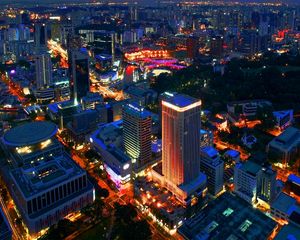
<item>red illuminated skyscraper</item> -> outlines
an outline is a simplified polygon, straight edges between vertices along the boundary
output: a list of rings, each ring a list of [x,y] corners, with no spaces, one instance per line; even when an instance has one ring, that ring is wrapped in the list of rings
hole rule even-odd
[[[179,201],[186,205],[191,205],[192,199],[198,198],[203,196],[203,192],[206,188],[206,176],[200,172],[200,134],[201,120],[200,116],[201,106],[201,101],[199,100],[185,95],[173,93],[164,93],[164,97],[161,104],[162,108],[162,171],[153,172],[154,179],[173,193]]]

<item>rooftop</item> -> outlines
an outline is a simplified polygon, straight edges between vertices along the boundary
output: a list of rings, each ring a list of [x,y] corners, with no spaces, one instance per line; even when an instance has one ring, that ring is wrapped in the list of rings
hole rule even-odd
[[[261,166],[251,161],[246,161],[248,162],[243,163],[240,168],[242,170],[247,173],[248,173],[253,176],[256,176],[259,171],[261,170]]]
[[[212,158],[216,158],[214,157],[218,156],[218,152],[214,147],[210,146],[204,146],[206,147],[202,147],[201,150],[203,152],[209,157]]]
[[[125,104],[123,111],[128,114],[135,117],[143,119],[151,117],[151,113],[138,104],[136,103]]]
[[[97,130],[91,134],[91,138],[93,142],[95,142],[101,146],[101,147],[106,149],[107,147],[112,145],[118,147],[119,147],[122,142],[123,126],[123,122],[124,121],[121,120],[106,124],[102,126]]]
[[[296,199],[282,192],[281,192],[277,198],[273,203],[271,206],[273,208],[279,210],[279,211],[289,215],[296,209]]]
[[[187,220],[182,227],[179,228],[179,233],[185,237],[185,239],[235,239],[267,239],[277,224],[277,223],[256,209],[252,208],[252,206],[230,193],[225,193],[215,200],[209,203],[207,207],[202,210],[192,218]]]
[[[293,110],[284,110],[280,111],[277,111],[273,112],[273,115],[278,118],[281,118],[286,116],[287,115],[293,114]]]
[[[57,131],[57,127],[54,123],[46,121],[35,121],[37,122],[32,122],[21,125],[14,128],[10,130],[4,134],[3,139],[5,144],[14,147],[19,147],[23,146],[36,144],[46,140],[53,137],[56,133]]]
[[[69,155],[65,154],[60,156],[54,156],[43,159],[30,165],[25,165],[22,167],[17,168],[11,171],[11,174],[15,183],[23,194],[25,198],[29,198],[44,191],[53,186],[71,178],[77,175],[83,174],[85,172],[77,164],[73,162]]]
[[[277,235],[274,239],[275,240],[295,240],[300,239],[300,228],[297,226],[293,224],[287,224],[289,225],[284,225],[281,229]]]
[[[197,105],[201,106],[201,101],[198,99],[191,97],[187,95],[181,94],[177,94],[169,93],[169,95],[166,93],[164,94],[169,96],[165,98],[164,98],[163,102],[165,102],[180,108],[184,108],[190,106],[190,105],[198,103]]]
[[[235,158],[239,156],[240,156],[240,152],[239,152],[235,150],[231,149],[229,150],[228,150],[224,153],[227,155],[231,157]]]
[[[274,138],[270,143],[270,144],[274,146],[275,145],[279,147],[288,147],[292,146],[300,140],[300,130],[296,128],[292,127],[289,127],[282,133],[277,137]]]
[[[295,184],[299,185],[300,187],[300,177],[294,174],[290,174],[288,177],[288,181],[293,182]]]

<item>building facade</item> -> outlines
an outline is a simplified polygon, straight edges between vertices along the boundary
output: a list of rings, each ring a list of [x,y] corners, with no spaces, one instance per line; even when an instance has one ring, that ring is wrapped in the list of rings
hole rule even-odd
[[[80,102],[81,98],[82,98],[88,94],[90,88],[89,73],[89,63],[88,56],[84,54],[79,51],[70,51],[70,74],[70,78],[71,98],[76,104]]]
[[[2,169],[2,174],[10,193],[23,220],[29,232],[32,236],[36,236],[40,231],[56,223],[70,213],[77,211],[94,201],[95,197],[94,187],[87,178],[86,172],[75,163],[73,161],[69,155],[65,153],[62,146],[55,137],[57,130],[56,125],[50,122],[32,122],[21,125],[6,132],[2,139],[2,145],[6,152],[10,165]]]
[[[200,136],[201,120],[200,116],[201,102],[200,100],[184,95],[180,94],[165,93],[170,95],[164,98],[161,103],[162,111],[162,172],[160,173],[153,171],[153,177],[176,196],[179,201],[186,205],[191,204],[192,199],[201,196],[206,186],[206,176],[200,172]]]
[[[151,113],[142,107],[137,104],[132,103],[124,106],[123,111],[123,135],[124,147],[126,152],[131,158],[137,170],[140,170],[151,162],[152,158],[151,143],[151,132],[152,124]]]
[[[213,195],[217,195],[221,190],[222,192],[224,181],[223,179],[224,175],[224,163],[220,158],[218,151],[214,148],[210,146],[205,147],[201,148],[201,161],[200,168],[202,172],[206,174],[207,178],[207,184],[208,192],[209,192]]]

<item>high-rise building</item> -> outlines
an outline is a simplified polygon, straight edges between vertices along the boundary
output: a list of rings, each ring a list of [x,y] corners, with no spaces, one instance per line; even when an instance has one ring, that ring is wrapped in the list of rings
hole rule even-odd
[[[79,51],[71,51],[69,56],[70,58],[70,82],[71,94],[71,98],[74,102],[76,104],[80,101],[82,97],[86,96],[89,91],[90,86],[89,77],[89,63],[88,56]]]
[[[161,105],[162,107],[162,167],[161,178],[157,173],[157,180],[175,195],[177,199],[186,205],[191,204],[192,196],[197,197],[201,195],[206,185],[206,176],[200,172],[200,134],[201,120],[200,115],[201,105],[201,101],[192,97],[180,94],[164,93],[170,96],[163,98]]]
[[[178,94],[162,102],[162,126],[163,170],[163,175],[169,180],[176,185],[185,184],[193,180],[199,175],[200,169],[200,138],[201,120],[200,116],[201,106],[201,102],[200,100],[184,95]]]
[[[217,57],[221,57],[223,54],[223,47],[224,41],[223,36],[215,36],[211,38],[210,47],[210,51],[211,55]]]
[[[37,50],[42,49],[47,47],[47,42],[48,38],[47,27],[45,24],[37,23],[34,26],[34,39],[36,47]]]
[[[186,42],[187,50],[187,54],[188,58],[193,59],[199,54],[199,39],[194,37],[191,37],[187,38]]]
[[[54,98],[54,92],[52,78],[52,66],[50,54],[47,53],[47,52],[41,51],[35,57],[36,82],[36,87],[34,92],[36,99],[40,102],[50,100]]]
[[[240,163],[236,164],[234,171],[234,192],[240,197],[246,201],[252,204],[256,202],[258,193],[258,188],[261,175],[261,166],[250,160],[245,163]]]
[[[207,183],[208,191],[213,195],[217,195],[223,188],[224,179],[223,181],[224,172],[224,163],[220,158],[219,154],[217,150],[211,146],[207,146],[202,148],[201,149],[201,161],[200,168],[202,172],[206,174],[207,178]]]
[[[259,186],[259,198],[269,203],[273,202],[273,201],[276,197],[276,180],[277,172],[273,170],[271,166],[270,165],[266,165],[262,167],[262,171]]]
[[[111,35],[111,53],[112,57],[111,60],[111,64],[113,65],[115,61],[115,41],[116,35],[117,34],[113,33]]]
[[[131,157],[133,162],[135,162],[135,170],[141,170],[151,162],[151,128],[152,126],[151,113],[143,108],[144,107],[137,105],[139,104],[131,103],[124,106],[123,111],[123,135],[124,147],[127,154]]]
[[[44,53],[37,54],[35,57],[35,61],[36,79],[36,87],[39,89],[51,86],[53,85],[52,78],[52,66],[50,54],[46,52],[42,52]]]

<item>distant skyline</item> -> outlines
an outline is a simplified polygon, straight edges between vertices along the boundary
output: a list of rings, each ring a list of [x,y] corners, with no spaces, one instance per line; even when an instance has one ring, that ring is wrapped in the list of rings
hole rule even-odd
[[[60,3],[62,4],[66,3],[95,2],[110,2],[109,0],[14,0],[12,3],[12,0],[0,0],[0,5],[11,5],[28,4],[32,5],[41,4],[39,5],[56,4]],[[298,3],[300,4],[299,0],[224,0],[224,2],[238,2],[236,1],[243,2],[271,2],[294,3]],[[149,0],[113,0],[112,2],[121,2],[119,3],[126,2],[132,2],[132,3],[136,2],[144,4],[149,4]],[[170,0],[170,2],[180,2],[183,0]],[[222,0],[209,0],[212,2],[219,2]],[[198,0],[189,0],[192,1],[198,2]],[[165,0],[161,2],[168,2]]]

